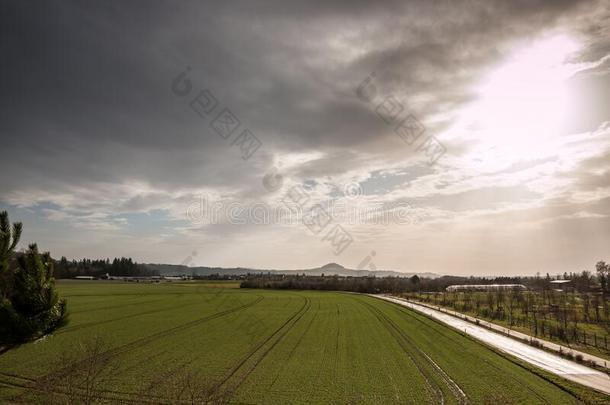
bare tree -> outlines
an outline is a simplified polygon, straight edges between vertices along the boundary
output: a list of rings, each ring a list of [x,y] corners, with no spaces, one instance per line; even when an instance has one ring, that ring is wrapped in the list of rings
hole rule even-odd
[[[111,385],[114,380],[114,366],[107,354],[108,346],[98,335],[89,340],[78,344],[74,350],[65,350],[60,353],[54,363],[51,373],[38,379],[35,383],[31,393],[34,397],[36,403],[63,404],[83,404],[87,405],[102,402],[105,398],[105,387]]]
[[[228,402],[230,396],[228,392],[219,392],[216,388],[215,384],[201,375],[201,373],[188,367],[188,363],[175,368],[159,373],[143,386],[139,393],[140,400],[137,402],[149,404],[165,403],[170,404],[180,403],[189,404],[224,404]]]

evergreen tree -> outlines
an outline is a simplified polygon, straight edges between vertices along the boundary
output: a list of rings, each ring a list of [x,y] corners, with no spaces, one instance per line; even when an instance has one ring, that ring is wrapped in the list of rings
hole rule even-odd
[[[66,302],[64,299],[60,300],[55,288],[55,284],[53,276],[53,262],[49,253],[39,254],[37,244],[31,244],[26,252],[18,258],[18,268],[14,273],[13,285],[8,295],[0,304],[0,340],[7,342],[20,342],[34,339],[48,333],[67,322]]]
[[[9,268],[11,258],[14,252],[14,250],[20,239],[22,228],[22,223],[14,223],[11,228],[7,211],[2,211],[0,214],[0,300],[5,299],[10,289],[11,277]]]

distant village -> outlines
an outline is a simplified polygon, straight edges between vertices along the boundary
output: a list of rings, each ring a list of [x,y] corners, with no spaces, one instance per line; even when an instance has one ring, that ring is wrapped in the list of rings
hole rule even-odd
[[[190,280],[193,278],[187,275],[175,276],[161,276],[157,275],[149,276],[112,276],[107,273],[106,274],[98,277],[97,276],[83,275],[76,276],[72,279],[79,280],[112,280],[116,281],[139,282],[148,282],[152,283],[157,282],[162,282],[183,281]]]
[[[234,280],[246,279],[246,275],[224,276],[213,275],[205,277],[182,274],[184,275],[155,275],[145,276],[147,275],[139,276],[120,276],[107,274],[99,276],[85,275],[81,275],[73,277],[74,280],[105,280],[112,281],[154,283],[166,282],[189,281],[200,279],[211,279]]]

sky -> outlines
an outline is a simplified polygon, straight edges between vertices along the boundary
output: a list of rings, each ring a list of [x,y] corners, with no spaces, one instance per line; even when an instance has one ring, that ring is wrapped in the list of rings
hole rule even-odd
[[[0,208],[25,225],[20,247],[35,241],[55,257],[82,258],[128,256],[139,262],[278,269],[306,269],[334,262],[353,268],[464,275],[510,275],[593,270],[597,260],[610,260],[610,1],[311,1],[303,3],[270,0],[241,2],[3,1],[0,5]]]

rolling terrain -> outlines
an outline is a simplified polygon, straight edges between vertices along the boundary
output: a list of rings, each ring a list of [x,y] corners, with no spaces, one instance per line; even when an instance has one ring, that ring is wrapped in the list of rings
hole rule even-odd
[[[435,273],[425,272],[418,273],[387,270],[378,270],[374,271],[359,269],[348,269],[337,263],[329,263],[317,268],[292,270],[243,268],[199,267],[201,266],[191,267],[184,265],[162,264],[147,264],[143,265],[150,271],[157,272],[162,275],[188,275],[207,276],[215,274],[222,276],[237,276],[249,274],[284,274],[288,275],[303,274],[310,276],[331,275],[335,275],[345,277],[365,277],[369,276],[384,277],[401,277],[406,278],[417,274],[419,277],[436,278],[441,276]]]

